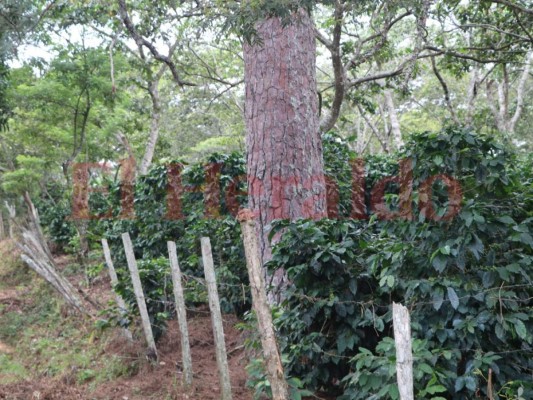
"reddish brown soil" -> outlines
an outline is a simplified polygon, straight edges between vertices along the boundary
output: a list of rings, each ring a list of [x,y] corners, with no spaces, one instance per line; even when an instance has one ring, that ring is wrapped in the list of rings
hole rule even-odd
[[[133,376],[105,383],[91,391],[87,385],[77,386],[73,383],[69,385],[64,376],[61,380],[41,379],[37,381],[13,384],[0,387],[0,399],[11,400],[37,399],[42,400],[106,399],[133,400],[156,399],[183,399],[220,400],[218,372],[216,362],[213,337],[209,315],[193,317],[189,321],[194,377],[193,387],[186,391],[181,384],[181,350],[179,333],[175,321],[171,321],[168,330],[158,345],[159,363],[154,365],[145,360],[142,342],[130,344],[117,333],[117,337],[106,346],[105,353],[119,355],[130,361],[138,360],[140,365],[138,372]],[[234,317],[226,316],[224,325],[234,400],[251,400],[252,396],[250,390],[245,387],[247,376],[244,368],[247,363],[247,359],[242,348],[241,334],[233,327],[237,321]]]
[[[99,388],[95,394],[99,399],[108,396],[115,398],[119,394],[130,399],[143,399],[152,398],[220,400],[220,389],[210,317],[206,316],[197,316],[189,320],[194,377],[194,384],[192,390],[186,391],[181,387],[181,351],[180,340],[176,322],[172,322],[166,335],[159,344],[160,364],[154,367],[146,362],[143,366],[137,376],[109,383]],[[234,400],[248,400],[252,398],[250,392],[245,387],[247,377],[244,368],[247,362],[246,357],[241,348],[242,342],[239,332],[235,330],[234,324],[238,321],[232,317],[227,317],[224,325]]]

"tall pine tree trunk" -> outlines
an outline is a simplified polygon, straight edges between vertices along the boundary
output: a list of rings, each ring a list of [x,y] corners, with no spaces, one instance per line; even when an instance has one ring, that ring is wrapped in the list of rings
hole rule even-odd
[[[322,146],[319,132],[318,103],[316,80],[316,48],[314,26],[310,16],[302,10],[293,16],[290,24],[283,26],[279,18],[273,17],[258,22],[256,28],[260,43],[253,45],[245,44],[244,49],[246,94],[245,107],[249,205],[256,215],[263,264],[271,258],[271,251],[268,239],[268,225],[274,219],[321,218],[326,216],[326,195],[323,171]],[[274,285],[282,285],[283,271],[279,271],[272,280]]]

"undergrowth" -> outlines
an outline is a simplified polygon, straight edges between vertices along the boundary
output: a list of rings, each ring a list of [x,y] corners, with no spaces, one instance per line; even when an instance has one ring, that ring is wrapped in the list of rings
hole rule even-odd
[[[0,243],[0,293],[9,293],[10,298],[0,303],[0,342],[12,349],[8,354],[0,354],[0,385],[22,382],[41,378],[57,380],[67,384],[88,384],[90,389],[100,384],[135,372],[135,364],[122,360],[119,356],[105,353],[105,345],[112,337],[113,331],[103,332],[95,331],[92,324],[73,314],[47,283],[30,271],[13,255],[14,247],[5,241]]]

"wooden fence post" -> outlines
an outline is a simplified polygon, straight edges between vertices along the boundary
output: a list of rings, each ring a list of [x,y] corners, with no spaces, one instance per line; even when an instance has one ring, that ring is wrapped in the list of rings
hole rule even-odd
[[[136,261],[134,254],[133,247],[129,234],[127,232],[122,234],[122,238],[126,254],[127,262],[131,277],[141,317],[142,324],[148,347],[148,351],[147,355],[150,360],[157,361],[158,357],[157,351],[148,313],[142,286]]]
[[[411,335],[410,316],[407,308],[400,304],[393,303],[393,326],[396,351],[396,363],[398,387],[401,400],[414,400],[413,375],[413,367],[412,346]]]
[[[208,291],[209,300],[216,350],[216,357],[218,366],[221,389],[221,400],[230,400],[232,399],[230,378],[225,343],[220,305],[216,282],[215,273],[210,240],[207,236],[200,239],[206,284]]]
[[[16,214],[16,210],[15,206],[11,206],[7,201],[4,201],[5,205],[8,212],[8,228],[9,236],[12,240],[15,236],[15,230],[16,220],[15,222]]]
[[[168,241],[167,244],[169,255],[173,285],[173,290],[176,303],[177,318],[181,335],[182,359],[185,385],[189,388],[192,384],[193,378],[192,363],[189,340],[186,310],[182,285],[181,281],[182,279],[181,273],[177,256],[176,244],[172,241]]]
[[[3,212],[1,208],[0,209],[0,240],[6,239],[5,238],[5,229],[3,216]]]
[[[109,247],[108,243],[106,239],[101,239],[105,260],[108,267],[108,272],[111,280],[112,288],[118,284],[118,278],[113,264]],[[119,293],[114,292],[117,304],[119,308],[125,312],[127,311],[127,308],[125,302]],[[124,335],[129,341],[133,341],[132,333],[128,328],[124,328],[123,331]]]
[[[284,376],[283,368],[275,336],[271,312],[267,299],[266,290],[264,282],[253,213],[249,210],[242,210],[237,217],[241,224],[252,297],[253,301],[253,308],[256,314],[258,325],[266,366],[267,377],[271,385],[273,400],[289,400],[289,395],[288,386]]]

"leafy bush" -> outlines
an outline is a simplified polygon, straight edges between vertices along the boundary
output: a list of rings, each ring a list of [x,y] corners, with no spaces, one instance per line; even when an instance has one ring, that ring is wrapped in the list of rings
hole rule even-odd
[[[36,199],[35,204],[39,212],[41,223],[50,240],[55,246],[57,250],[61,251],[65,249],[76,235],[76,230],[72,222],[68,218],[71,214],[70,202],[64,189],[61,185],[51,184],[47,187],[46,192]]]
[[[270,269],[285,268],[292,285],[287,291],[281,315],[276,319],[282,351],[287,358],[288,375],[301,378],[307,388],[327,390],[346,399],[397,399],[394,369],[395,356],[392,344],[391,302],[401,302],[410,309],[416,356],[415,389],[417,398],[469,399],[486,393],[488,370],[492,370],[496,391],[502,399],[508,392],[521,393],[524,398],[533,397],[533,389],[529,374],[533,364],[531,345],[533,341],[532,280],[533,232],[531,171],[520,166],[515,157],[492,139],[459,129],[448,129],[441,132],[416,135],[399,157],[409,157],[413,160],[414,210],[419,203],[420,183],[432,174],[445,173],[458,179],[463,189],[462,209],[452,221],[428,221],[416,211],[414,220],[379,221],[372,215],[369,221],[315,221],[276,222],[274,228],[286,232],[274,250]],[[370,160],[366,163],[368,191],[391,161]],[[447,206],[446,187],[435,182],[433,202],[437,215],[443,215]],[[392,207],[398,203],[398,194],[388,194]]]
[[[186,167],[182,174],[183,186],[190,189],[184,193],[182,204],[183,219],[166,219],[167,169],[166,165],[155,165],[147,175],[139,178],[135,185],[135,220],[117,219],[100,220],[98,228],[103,236],[108,239],[118,276],[121,283],[118,289],[129,304],[135,304],[121,238],[122,232],[129,232],[134,246],[136,257],[144,271],[143,286],[149,307],[149,311],[154,329],[159,334],[166,325],[166,319],[174,316],[169,307],[172,303],[172,289],[168,263],[167,241],[171,240],[176,242],[181,271],[190,278],[187,282],[186,299],[192,303],[205,299],[205,292],[194,278],[204,278],[200,247],[200,238],[206,236],[211,238],[213,254],[219,287],[219,293],[223,311],[241,314],[250,308],[251,300],[247,285],[248,280],[238,222],[229,214],[224,193],[234,178],[244,174],[244,160],[240,154],[222,155],[215,154],[208,159],[208,163],[219,163],[223,165],[220,173],[221,193],[220,199],[221,209],[221,216],[217,218],[206,217],[204,207],[205,166],[201,164]],[[110,194],[107,202],[100,204],[100,208],[95,212],[105,212],[108,207],[113,211],[113,215],[118,216],[120,212],[120,184],[110,182]],[[167,288],[164,294],[160,292],[163,287]],[[241,202],[245,200],[242,196],[238,198]]]

